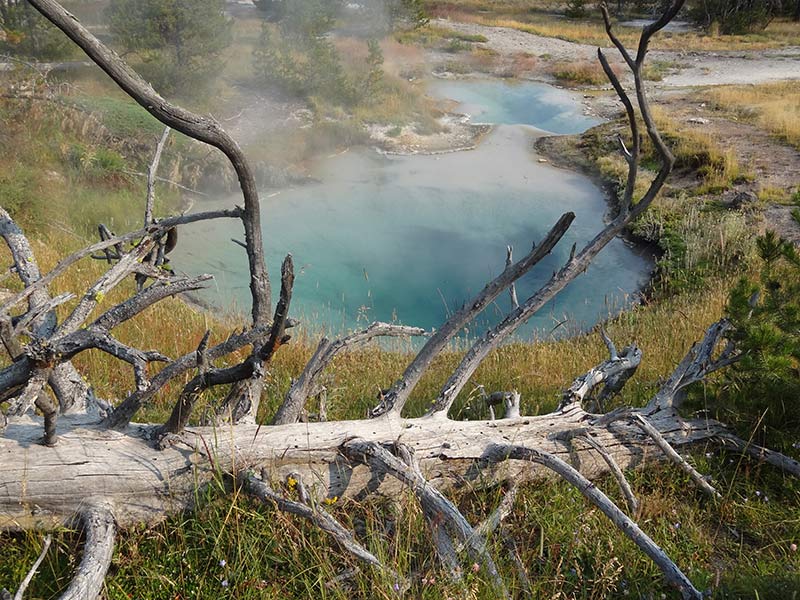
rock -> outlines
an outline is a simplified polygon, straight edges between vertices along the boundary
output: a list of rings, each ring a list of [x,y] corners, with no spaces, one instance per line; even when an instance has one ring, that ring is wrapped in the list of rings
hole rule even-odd
[[[692,117],[687,120],[687,122],[694,124],[705,125],[709,124],[710,120],[706,118],[700,117]]]
[[[722,202],[730,208],[733,209],[740,209],[749,207],[758,203],[758,197],[754,192],[745,190],[731,190],[722,195]]]
[[[548,161],[547,159],[543,158],[539,158],[538,161],[540,163],[547,163]]]
[[[62,184],[67,182],[65,178],[60,172],[49,170],[45,172],[46,180]]]

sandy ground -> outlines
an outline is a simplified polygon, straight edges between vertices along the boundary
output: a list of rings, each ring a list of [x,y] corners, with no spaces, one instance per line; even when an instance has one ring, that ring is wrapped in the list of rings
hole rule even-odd
[[[734,84],[751,84],[794,79],[800,79],[800,48],[793,47],[783,49],[744,53],[740,52],[726,53],[670,52],[655,51],[651,53],[651,59],[673,61],[679,65],[678,72],[666,76],[660,86],[700,86]]]

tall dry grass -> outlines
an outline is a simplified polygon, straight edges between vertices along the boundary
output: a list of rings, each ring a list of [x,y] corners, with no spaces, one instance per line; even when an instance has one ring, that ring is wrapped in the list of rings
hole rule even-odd
[[[581,19],[567,19],[563,17],[563,4],[533,7],[516,2],[469,1],[465,2],[434,2],[430,12],[435,16],[456,21],[471,22],[491,26],[508,28],[546,37],[595,46],[606,47],[610,46],[599,11]],[[728,50],[761,50],[796,45],[800,44],[800,28],[794,23],[786,19],[775,19],[765,30],[741,35],[720,35],[697,30],[682,32],[662,32],[651,42],[651,48],[659,50],[721,51]],[[640,33],[638,28],[624,27],[617,24],[615,30],[619,38],[626,46],[635,47]]]
[[[741,117],[756,123],[782,140],[800,149],[800,82],[796,81],[781,82],[742,86],[719,86],[708,90],[708,94],[714,103],[723,108],[733,110]]]

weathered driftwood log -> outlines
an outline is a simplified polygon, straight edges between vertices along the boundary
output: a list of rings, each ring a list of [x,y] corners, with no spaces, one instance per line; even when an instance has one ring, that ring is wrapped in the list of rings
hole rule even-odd
[[[659,454],[658,447],[635,425],[623,420],[597,427],[591,424],[594,417],[575,404],[553,414],[491,421],[457,421],[435,417],[408,419],[389,417],[379,419],[266,426],[189,427],[162,451],[153,447],[150,438],[159,425],[133,424],[123,432],[107,429],[85,416],[67,416],[60,418],[58,452],[40,444],[42,421],[31,416],[12,418],[0,444],[0,528],[21,528],[68,523],[91,498],[104,497],[113,504],[119,525],[154,521],[190,505],[197,483],[213,478],[218,468],[231,472],[266,467],[277,479],[299,472],[314,495],[350,497],[363,491],[375,476],[367,468],[349,463],[340,453],[341,446],[354,436],[382,444],[401,442],[414,450],[422,471],[432,485],[444,488],[481,477],[483,481],[526,480],[543,477],[547,471],[515,460],[493,466],[481,464],[490,447],[513,440],[516,445],[536,448],[574,462],[582,474],[593,479],[609,470],[608,464],[589,447],[575,448],[565,438],[565,432],[579,431],[600,443],[622,469],[637,466]],[[683,420],[671,409],[647,416],[649,421],[673,447],[677,448],[727,435],[727,430],[717,422],[702,420]],[[398,487],[388,478],[381,483],[382,488]]]

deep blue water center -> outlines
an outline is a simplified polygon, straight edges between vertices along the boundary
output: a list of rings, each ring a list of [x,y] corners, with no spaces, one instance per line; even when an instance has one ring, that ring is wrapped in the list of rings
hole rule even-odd
[[[282,258],[292,252],[297,273],[291,314],[312,329],[323,329],[335,334],[379,320],[435,328],[504,268],[506,244],[513,245],[517,259],[529,251],[532,243],[541,239],[564,211],[574,211],[578,217],[560,245],[536,269],[518,283],[517,290],[521,302],[565,262],[572,244],[586,242],[601,226],[607,207],[602,191],[584,176],[539,163],[531,147],[543,130],[554,133],[579,132],[598,122],[582,114],[580,105],[571,94],[542,84],[458,81],[434,83],[432,93],[461,102],[461,109],[477,121],[499,123],[476,150],[433,156],[386,157],[369,150],[351,151],[324,161],[315,174],[319,183],[265,195],[262,208],[265,244],[275,288]],[[547,332],[566,319],[565,332],[588,326],[622,308],[645,282],[650,264],[620,240],[613,240],[588,271],[531,320],[522,335]],[[216,285],[206,298],[221,307],[249,311],[248,279],[244,252],[228,240],[242,236],[238,222],[214,222],[192,225],[176,251],[174,267],[190,273],[209,272],[216,276]],[[471,326],[475,335],[504,316],[511,304],[505,293]],[[197,211],[242,202],[237,197],[220,202],[201,202],[196,207]]]

